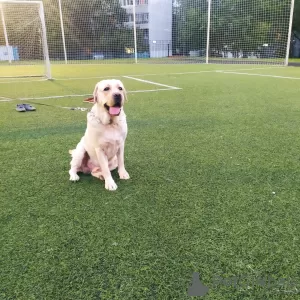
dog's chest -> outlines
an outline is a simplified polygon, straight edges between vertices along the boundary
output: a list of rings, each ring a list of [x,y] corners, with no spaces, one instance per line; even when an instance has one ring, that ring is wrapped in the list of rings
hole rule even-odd
[[[105,130],[102,130],[101,135],[100,133],[98,137],[100,141],[101,142],[110,143],[116,145],[120,145],[124,140],[124,130],[122,130],[121,126],[117,124],[111,124],[105,126]]]
[[[107,125],[106,128],[98,138],[98,142],[100,146],[104,151],[108,157],[109,159],[114,156],[115,156],[119,149],[121,144],[124,142],[125,138],[124,133],[119,126],[115,125]]]
[[[116,155],[120,147],[125,140],[127,135],[127,127],[126,120],[119,120],[119,122],[105,125],[100,122],[96,124],[92,121],[96,120],[89,120],[87,125],[87,129],[85,135],[85,144],[91,157],[95,148],[101,148],[106,154],[109,159]]]

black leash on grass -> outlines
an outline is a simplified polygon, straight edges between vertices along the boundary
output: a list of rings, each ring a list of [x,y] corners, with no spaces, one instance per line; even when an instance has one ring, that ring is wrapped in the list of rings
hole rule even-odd
[[[28,103],[36,105],[43,105],[53,107],[60,107],[58,106],[45,104],[43,103],[34,102],[30,101],[25,101]],[[16,98],[12,100],[19,102],[25,102],[17,98]],[[60,108],[62,108],[61,106]]]
[[[28,101],[26,101],[32,104],[38,105],[42,105],[46,106],[55,107],[62,108],[62,107],[55,105],[51,105],[43,103]]]
[[[76,110],[89,111],[91,110],[87,108],[73,107],[65,107],[56,105],[52,105],[43,103],[28,101],[26,101],[32,104],[38,105],[42,105],[51,107],[62,108],[72,110]]]
[[[58,107],[62,108],[59,106],[46,104],[44,103],[34,102],[26,100],[26,102],[31,103],[29,104],[42,105],[53,107]],[[12,99],[19,102],[23,102],[23,100],[16,98]]]

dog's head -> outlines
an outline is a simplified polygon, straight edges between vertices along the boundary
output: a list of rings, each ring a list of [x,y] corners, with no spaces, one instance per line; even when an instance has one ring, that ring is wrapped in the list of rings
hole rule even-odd
[[[93,96],[94,96],[94,102],[98,105],[103,106],[111,116],[118,116],[120,113],[125,101],[126,97],[126,91],[123,84],[120,80],[110,79],[112,80],[102,80],[96,84]]]

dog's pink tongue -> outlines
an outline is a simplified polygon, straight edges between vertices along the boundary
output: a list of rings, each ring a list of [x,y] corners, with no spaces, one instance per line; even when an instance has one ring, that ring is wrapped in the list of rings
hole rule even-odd
[[[109,113],[112,115],[119,115],[120,113],[121,108],[119,107],[110,107],[109,109]]]

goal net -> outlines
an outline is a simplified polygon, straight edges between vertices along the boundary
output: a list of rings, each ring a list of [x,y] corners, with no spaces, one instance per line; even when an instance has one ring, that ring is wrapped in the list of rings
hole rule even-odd
[[[69,64],[78,63],[88,64],[107,63],[135,63],[135,31],[136,33],[136,39],[139,43],[141,52],[144,44],[142,33],[136,25],[139,21],[134,17],[135,7],[132,0],[59,0],[50,0],[46,7],[46,22],[56,23],[60,19],[60,23],[55,30],[62,28],[63,39],[61,40],[59,34],[55,35],[53,40],[49,41],[51,50],[50,58],[59,55],[61,60]],[[61,53],[62,48],[54,47],[54,44],[64,46],[64,53]],[[48,15],[47,8],[52,9],[53,14]]]
[[[284,64],[288,50],[290,27],[292,0],[173,0],[173,24],[172,28],[173,34],[173,54],[174,62],[181,58],[181,61],[201,63],[260,64]]]
[[[196,63],[205,63],[206,59],[208,30],[208,19],[209,1],[205,0],[177,0],[173,2],[172,41],[173,54],[172,59],[168,60],[171,62]]]
[[[290,40],[292,9],[294,0],[102,0],[46,0],[42,1],[26,0],[0,0],[1,7],[0,38],[0,60],[1,76],[12,74],[13,66],[21,64],[25,66],[18,69],[19,75],[45,75],[51,78],[49,56],[52,64],[79,64],[152,63],[192,63],[268,64],[281,66],[287,62]],[[43,3],[45,12],[44,18]]]
[[[48,51],[46,31],[43,6],[42,2],[38,1],[4,1],[0,0],[0,16],[1,20],[0,29],[0,77],[43,77],[51,78],[50,65]]]
[[[209,50],[209,63],[234,63],[257,64],[284,64],[286,56],[289,39],[290,12],[291,8],[291,0],[233,0],[211,0],[211,6]]]

